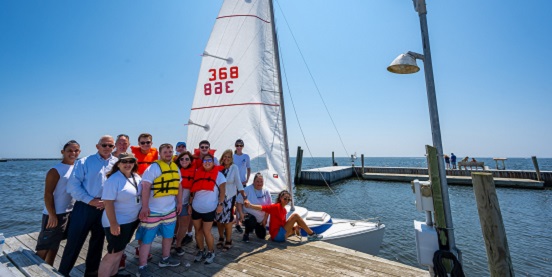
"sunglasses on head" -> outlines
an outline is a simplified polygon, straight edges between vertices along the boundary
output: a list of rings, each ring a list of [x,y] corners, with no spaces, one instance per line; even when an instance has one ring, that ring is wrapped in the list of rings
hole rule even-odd
[[[120,160],[120,163],[124,164],[133,163],[136,161],[132,159],[123,159],[125,160]]]
[[[109,148],[113,148],[115,146],[112,144],[102,144],[100,145],[104,148],[109,147]]]
[[[213,161],[213,159],[205,159],[204,158],[203,163],[212,163]]]
[[[203,149],[209,149],[209,146],[201,146],[198,148]]]
[[[151,144],[151,141],[141,141],[140,144],[142,145],[144,145],[149,144],[147,145]]]
[[[183,157],[178,160],[183,161],[190,161],[190,158],[186,157],[186,158]]]

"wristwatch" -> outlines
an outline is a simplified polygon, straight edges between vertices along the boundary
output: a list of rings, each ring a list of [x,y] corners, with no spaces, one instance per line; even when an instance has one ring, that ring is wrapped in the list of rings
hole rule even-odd
[[[223,204],[224,203],[220,202],[219,201],[218,206],[222,206]]]

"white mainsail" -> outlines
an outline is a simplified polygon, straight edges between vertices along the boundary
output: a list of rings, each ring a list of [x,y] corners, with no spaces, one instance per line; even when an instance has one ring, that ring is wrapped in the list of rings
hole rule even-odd
[[[279,85],[279,74],[277,70],[277,59],[273,44],[274,37],[271,21],[271,7],[269,1],[257,0],[224,1],[204,52],[189,121],[195,123],[189,125],[187,142],[190,147],[196,147],[200,141],[206,139],[211,143],[211,148],[217,149],[217,157],[226,149],[231,149],[238,138],[244,139],[245,151],[252,159],[262,159],[267,163],[264,172],[265,186],[270,192],[275,193],[287,188],[288,181],[288,160],[285,143],[282,108]],[[208,126],[204,128],[197,125]]]

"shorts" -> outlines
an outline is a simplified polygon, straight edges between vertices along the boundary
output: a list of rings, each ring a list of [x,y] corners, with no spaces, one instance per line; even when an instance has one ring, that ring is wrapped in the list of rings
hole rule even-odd
[[[216,208],[214,211],[206,213],[200,213],[196,211],[196,210],[192,208],[192,220],[201,220],[204,222],[213,222],[215,218],[216,212]]]
[[[61,241],[67,238],[68,224],[70,212],[67,213],[57,214],[58,223],[56,227],[48,229],[45,228],[48,222],[49,215],[43,214],[42,221],[41,230],[37,239],[36,251],[45,250],[54,250],[59,248]]]
[[[189,204],[187,203],[182,205],[182,210],[180,214],[177,216],[189,216],[190,214],[188,212],[188,208]]]
[[[124,250],[129,242],[130,242],[139,223],[139,219],[135,221],[130,223],[120,225],[120,234],[117,236],[112,235],[109,227],[104,227],[105,234],[108,245],[107,247],[108,253],[117,253]]]
[[[166,239],[167,238],[173,238],[176,225],[176,214],[174,210],[166,214],[163,214],[151,212],[149,217],[144,221],[140,223],[138,230],[136,233],[136,239],[141,241],[145,244],[151,244],[156,236],[161,236]]]
[[[228,223],[233,222],[234,220],[233,210],[236,196],[231,197],[233,198],[228,199],[223,202],[223,208],[221,213],[220,214],[216,214],[215,220],[216,222],[225,224]]]
[[[281,226],[276,237],[272,239],[273,241],[278,242],[285,242],[286,240],[286,230],[282,227]]]

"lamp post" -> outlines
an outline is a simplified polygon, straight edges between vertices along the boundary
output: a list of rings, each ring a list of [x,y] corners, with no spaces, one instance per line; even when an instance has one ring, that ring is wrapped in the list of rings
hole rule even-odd
[[[423,47],[423,55],[413,52],[409,52],[399,55],[391,64],[387,69],[391,72],[401,74],[408,74],[417,72],[420,70],[416,63],[416,59],[421,59],[424,63],[424,69],[428,102],[433,144],[437,151],[438,161],[438,167],[440,183],[441,188],[446,227],[444,231],[446,232],[449,251],[456,253],[457,249],[455,243],[448,190],[448,186],[446,178],[446,172],[443,157],[443,152],[440,127],[437,104],[431,56],[426,13],[427,15],[425,0],[413,0],[415,9],[419,15],[421,28]]]

